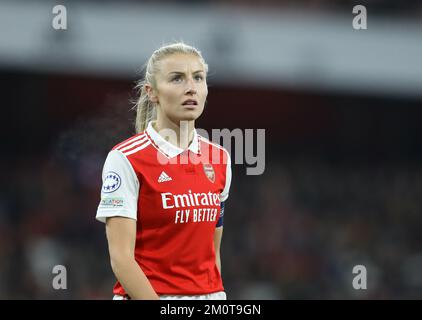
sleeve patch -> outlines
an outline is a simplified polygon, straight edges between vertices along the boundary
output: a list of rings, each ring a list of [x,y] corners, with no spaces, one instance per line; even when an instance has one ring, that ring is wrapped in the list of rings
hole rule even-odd
[[[121,185],[121,180],[120,176],[116,173],[112,171],[108,171],[106,175],[103,183],[102,190],[103,193],[111,193],[117,190],[118,190]]]
[[[124,199],[122,198],[118,198],[104,197],[103,199],[102,197],[99,207],[102,208],[110,208],[123,207],[124,203]]]

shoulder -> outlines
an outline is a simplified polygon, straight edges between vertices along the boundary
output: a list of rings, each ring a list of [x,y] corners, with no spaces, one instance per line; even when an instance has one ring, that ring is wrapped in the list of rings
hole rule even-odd
[[[222,146],[219,144],[215,143],[204,137],[198,134],[198,138],[201,145],[201,149],[205,148],[212,151],[212,155],[216,153],[222,155],[223,159],[224,159],[224,163],[226,163],[230,161],[230,154],[227,149]]]
[[[228,155],[229,154],[227,150],[227,149],[220,145],[211,141],[208,139],[198,134],[198,138],[200,142],[201,142],[205,145],[208,145],[210,148],[220,150]]]
[[[116,151],[121,152],[124,156],[128,157],[132,155],[138,154],[147,147],[151,144],[151,142],[147,135],[145,131],[142,131],[142,132],[131,137],[117,144],[112,148],[111,152]]]

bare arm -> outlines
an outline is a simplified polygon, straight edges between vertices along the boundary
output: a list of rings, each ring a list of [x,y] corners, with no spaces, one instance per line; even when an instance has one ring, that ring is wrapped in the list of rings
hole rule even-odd
[[[112,269],[116,277],[123,287],[131,299],[146,300],[157,300],[159,298],[142,270],[137,263],[134,257],[134,253],[136,238],[136,221],[130,218],[118,217],[107,218],[106,225],[106,231],[108,242],[111,263]]]
[[[219,227],[218,226],[215,230],[214,237],[214,244],[216,259],[216,264],[218,269],[221,275],[221,264],[220,249],[223,231],[223,226]]]

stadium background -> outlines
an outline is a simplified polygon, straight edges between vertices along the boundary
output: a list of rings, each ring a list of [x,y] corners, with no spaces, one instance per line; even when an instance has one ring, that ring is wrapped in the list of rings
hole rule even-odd
[[[422,221],[421,118],[422,108],[422,5],[416,1],[260,1],[258,6],[254,1],[166,1],[158,3],[151,1],[20,1],[0,2],[0,72],[2,123],[0,127],[2,139],[0,213],[0,299],[110,299],[114,278],[109,264],[104,226],[94,220],[99,198],[102,166],[108,149],[133,133],[132,89],[143,64],[156,47],[173,40],[183,40],[200,48],[210,66],[209,95],[206,111],[197,123],[199,128],[266,128],[266,169],[263,175],[247,177],[244,163],[234,165],[230,198],[227,202],[222,250],[222,269],[228,299],[391,299],[420,298],[422,294],[422,239],[420,228]],[[357,4],[365,4],[368,11],[368,29],[359,31],[352,29],[352,7]],[[66,5],[68,30],[58,31],[51,28],[52,9],[55,4]],[[368,273],[368,289],[357,291],[352,286],[354,265],[366,265]],[[54,290],[52,268],[59,264],[67,266],[68,290]]]

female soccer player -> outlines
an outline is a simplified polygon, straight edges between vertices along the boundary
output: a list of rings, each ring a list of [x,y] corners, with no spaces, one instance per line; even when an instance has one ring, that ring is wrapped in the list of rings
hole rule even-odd
[[[231,176],[230,156],[226,150],[197,134],[194,121],[202,114],[208,92],[206,79],[208,68],[199,50],[182,43],[176,43],[159,48],[153,53],[147,64],[144,80],[137,85],[141,94],[137,103],[136,135],[118,144],[109,152],[103,168],[101,199],[95,218],[105,223],[112,269],[118,281],[114,288],[114,299],[226,299],[221,276],[220,247],[223,230],[224,201],[228,198]]]

